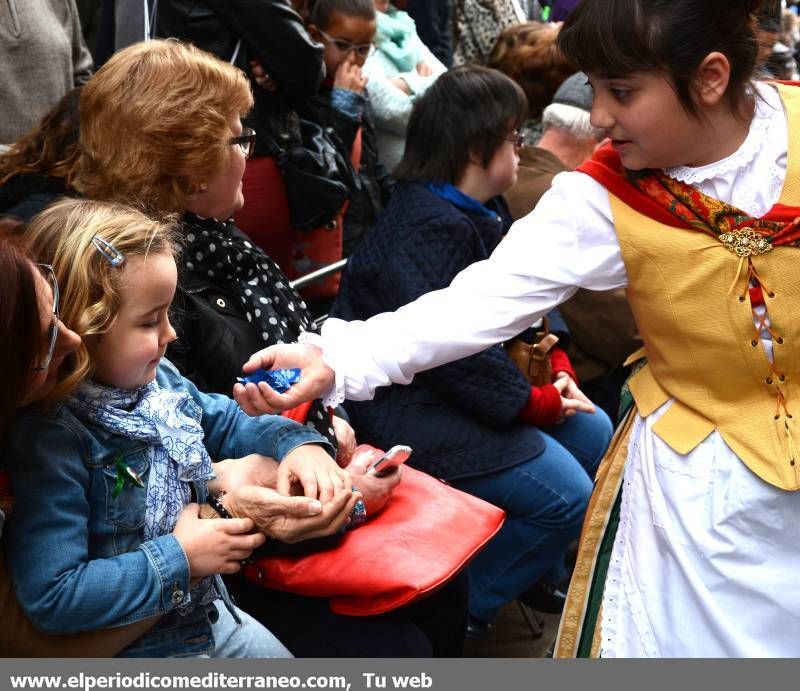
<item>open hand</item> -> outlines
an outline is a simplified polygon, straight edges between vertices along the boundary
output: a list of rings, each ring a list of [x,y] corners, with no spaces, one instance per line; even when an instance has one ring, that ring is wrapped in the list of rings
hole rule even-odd
[[[335,385],[335,372],[324,363],[321,350],[315,346],[304,344],[282,344],[269,347],[252,355],[242,370],[249,374],[260,368],[268,370],[286,368],[301,368],[300,380],[283,394],[277,393],[264,382],[257,384],[235,384],[232,395],[246,414],[253,416],[276,413],[295,407],[306,401],[321,397]]]
[[[246,516],[251,518],[261,533],[286,543],[290,543],[330,535],[339,531],[348,521],[356,502],[362,495],[347,489],[343,489],[334,494],[330,501],[324,504],[317,500],[296,496],[284,496],[274,490],[267,488],[250,486],[241,488],[223,497],[222,501],[228,511],[235,516]]]

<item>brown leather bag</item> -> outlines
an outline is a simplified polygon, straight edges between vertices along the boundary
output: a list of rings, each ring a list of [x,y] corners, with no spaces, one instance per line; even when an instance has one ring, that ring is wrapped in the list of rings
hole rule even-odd
[[[518,337],[513,339],[505,344],[506,352],[514,363],[534,386],[543,386],[551,382],[552,374],[552,367],[550,357],[550,351],[559,341],[558,337],[549,332],[548,322],[545,317],[542,322],[541,330],[537,331],[534,343],[528,343]]]

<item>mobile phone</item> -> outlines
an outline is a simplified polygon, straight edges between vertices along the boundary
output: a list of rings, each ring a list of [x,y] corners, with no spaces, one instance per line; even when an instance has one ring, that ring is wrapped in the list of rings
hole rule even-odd
[[[396,445],[391,448],[380,458],[369,467],[366,474],[373,474],[377,477],[383,477],[391,472],[393,468],[399,466],[407,461],[413,451],[409,446],[401,445]]]

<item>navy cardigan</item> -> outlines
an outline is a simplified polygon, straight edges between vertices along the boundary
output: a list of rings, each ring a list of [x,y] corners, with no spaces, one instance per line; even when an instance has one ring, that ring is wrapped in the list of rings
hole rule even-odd
[[[410,385],[380,388],[372,402],[348,402],[346,406],[359,440],[385,448],[398,443],[408,444],[414,449],[410,464],[445,480],[470,477],[509,467],[539,455],[545,449],[542,434],[533,426],[517,421],[517,415],[529,397],[530,385],[509,358],[500,344],[479,353],[417,375]],[[490,216],[465,212],[417,183],[399,183],[373,232],[357,248],[345,269],[339,295],[330,314],[347,320],[364,319],[381,312],[392,311],[426,293],[446,287],[460,270],[489,256],[510,225],[510,214],[501,196],[486,204],[494,213]]]

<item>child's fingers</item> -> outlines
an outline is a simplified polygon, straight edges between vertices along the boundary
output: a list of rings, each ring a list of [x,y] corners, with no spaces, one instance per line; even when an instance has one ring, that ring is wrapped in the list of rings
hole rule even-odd
[[[241,559],[234,559],[224,562],[220,567],[218,572],[222,575],[228,575],[235,574],[239,572],[242,566],[241,562],[245,557]]]
[[[220,520],[217,527],[224,532],[230,535],[238,535],[250,533],[255,529],[255,524],[252,519],[244,517],[242,518],[233,518]]]

